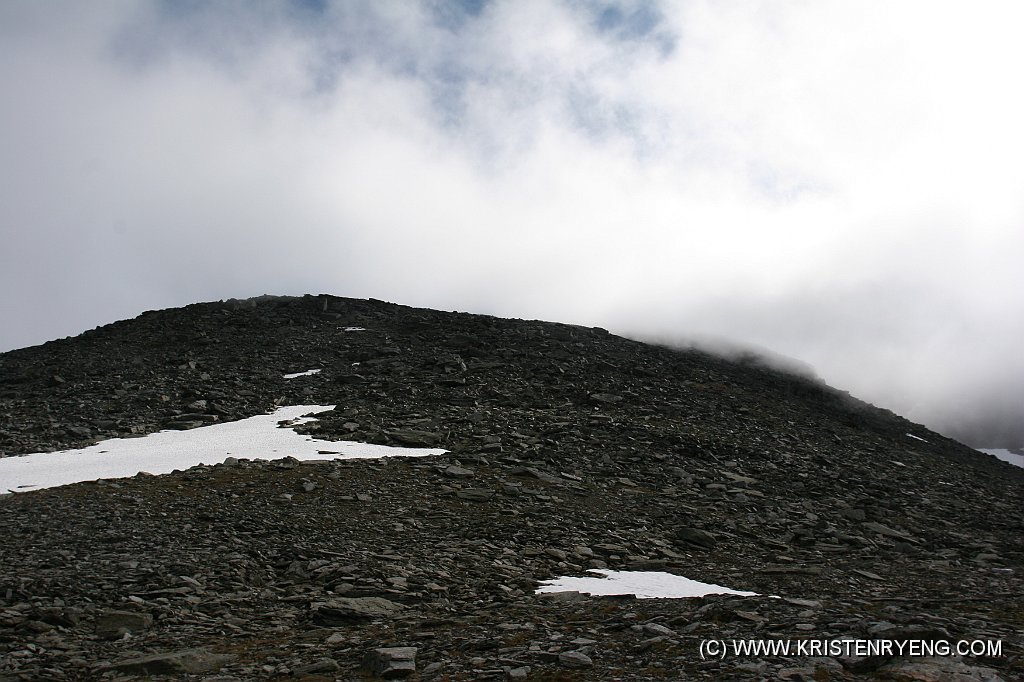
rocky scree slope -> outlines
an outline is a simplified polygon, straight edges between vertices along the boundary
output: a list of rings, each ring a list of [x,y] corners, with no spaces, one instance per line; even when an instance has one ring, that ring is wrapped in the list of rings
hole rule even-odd
[[[337,404],[303,429],[323,438],[447,448],[446,456],[384,460],[232,462],[161,476],[82,484],[0,497],[0,679],[371,679],[377,676],[430,680],[884,679],[1023,680],[1024,472],[814,381],[693,351],[677,351],[620,338],[599,329],[417,309],[371,300],[310,296],[210,303],[148,313],[67,339],[0,355],[0,450],[5,456],[83,446],[105,438],[240,419],[288,404]],[[1002,656],[926,660],[847,656],[771,656],[701,660],[699,643],[706,638],[1002,640]],[[589,568],[666,571],[768,596],[670,600],[534,595],[539,580],[584,573]],[[289,380],[281,375],[314,368],[322,372]]]

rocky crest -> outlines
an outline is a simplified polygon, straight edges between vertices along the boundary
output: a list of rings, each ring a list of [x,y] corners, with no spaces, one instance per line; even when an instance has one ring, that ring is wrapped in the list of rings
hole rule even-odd
[[[163,476],[90,483],[0,497],[0,679],[263,679],[810,680],[1024,680],[1024,472],[814,381],[745,362],[648,345],[590,328],[416,309],[375,301],[308,296],[201,304],[149,313],[59,341],[0,355],[0,452],[6,456],[83,446],[101,439],[238,419],[290,404],[336,404],[338,408],[301,427],[323,438],[447,448],[446,456],[311,463],[234,461]],[[1000,657],[758,656],[701,660],[702,639],[1002,640]],[[767,596],[668,600],[533,594],[540,580],[604,568],[665,571]],[[314,368],[321,373],[286,380],[281,376]]]

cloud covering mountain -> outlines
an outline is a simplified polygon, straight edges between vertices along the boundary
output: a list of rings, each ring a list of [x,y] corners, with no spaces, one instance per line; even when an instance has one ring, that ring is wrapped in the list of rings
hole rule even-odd
[[[1004,3],[947,4],[900,1],[877,6],[832,2],[756,6],[730,2],[534,2],[51,3],[9,2],[0,7],[0,139],[2,328],[0,350],[33,344],[151,309],[217,298],[323,291],[427,306],[600,325],[637,336],[731,338],[808,361],[825,380],[919,420],[952,430],[980,423],[974,413],[1000,414],[991,424],[1024,423],[1024,360],[1017,349],[1024,334],[1024,201],[1024,98],[1014,84],[1024,48],[1014,34],[1023,11]]]

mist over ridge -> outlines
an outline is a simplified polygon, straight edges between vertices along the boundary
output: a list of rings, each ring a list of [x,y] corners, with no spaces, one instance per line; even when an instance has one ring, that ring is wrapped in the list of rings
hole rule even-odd
[[[0,80],[7,105],[0,112],[3,248],[0,263],[0,350],[32,345],[151,309],[268,291],[296,294],[322,290],[430,307],[591,324],[636,337],[731,339],[802,360],[833,385],[978,444],[1014,439],[1024,423],[1024,330],[1023,207],[1024,96],[1012,87],[1024,48],[1012,30],[1023,18],[1017,5],[991,3],[978,8],[908,1],[885,7],[830,1],[744,10],[735,5],[698,2],[410,2],[398,7],[374,2],[172,3],[155,0],[87,7],[74,3],[6,2],[0,9]]]

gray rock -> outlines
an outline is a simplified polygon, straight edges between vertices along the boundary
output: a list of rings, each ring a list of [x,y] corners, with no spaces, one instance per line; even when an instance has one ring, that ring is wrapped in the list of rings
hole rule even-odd
[[[473,476],[473,472],[468,469],[453,465],[449,465],[443,472],[445,476],[452,478],[468,478]]]
[[[846,518],[856,521],[866,521],[866,513],[863,509],[857,508],[844,508],[839,510],[839,513]]]
[[[540,593],[539,597],[555,602],[573,603],[587,601],[589,597],[585,594],[578,591],[562,591],[558,592],[548,592]]]
[[[883,524],[876,522],[865,522],[860,525],[868,530],[881,535],[893,538],[904,540],[910,542],[918,542],[906,534]]]
[[[532,478],[551,483],[558,482],[560,481],[559,477],[532,467],[515,467],[509,472],[513,475],[516,476]]]
[[[33,619],[46,623],[50,625],[59,626],[67,628],[76,626],[80,620],[81,613],[79,609],[64,607],[47,607],[36,609],[32,615]]]
[[[643,630],[652,634],[668,636],[674,636],[675,632],[669,628],[658,623],[649,623],[644,625],[643,626]]]
[[[137,633],[145,630],[152,626],[153,618],[150,614],[127,611],[109,611],[97,617],[95,623],[95,633],[101,639],[113,640],[121,638],[127,633]]]
[[[309,675],[323,673],[332,673],[339,670],[339,666],[335,660],[331,658],[323,658],[307,664],[296,666],[292,668],[292,674],[297,675]]]
[[[789,604],[806,608],[818,609],[823,607],[821,601],[809,599],[784,597],[783,601]]]
[[[340,597],[315,606],[312,617],[317,624],[330,626],[383,618],[390,618],[404,611],[406,607],[381,597]]]
[[[716,538],[709,532],[695,528],[683,527],[676,530],[676,538],[691,545],[695,545],[704,548],[713,548],[717,543]]]
[[[898,680],[905,682],[1005,682],[1005,678],[1001,677],[996,670],[981,666],[972,666],[956,660],[947,658],[924,658],[916,660],[896,662],[876,670],[879,678]]]
[[[559,664],[568,668],[588,668],[593,666],[593,660],[588,656],[580,652],[572,651],[559,653],[558,660]]]
[[[384,434],[390,439],[403,445],[415,447],[431,447],[437,444],[443,436],[438,433],[409,429],[400,429],[396,430],[384,431]]]
[[[216,654],[202,648],[194,648],[170,652],[154,654],[120,660],[101,668],[100,672],[115,671],[147,675],[167,675],[196,674],[215,671],[234,660],[235,656],[228,654]]]
[[[485,489],[465,489],[456,491],[456,496],[461,499],[476,502],[484,502],[489,500],[494,496],[494,491]]]
[[[417,647],[388,647],[374,649],[367,653],[364,659],[363,666],[365,670],[383,679],[394,679],[406,677],[414,673],[416,669],[415,658],[417,651]]]

